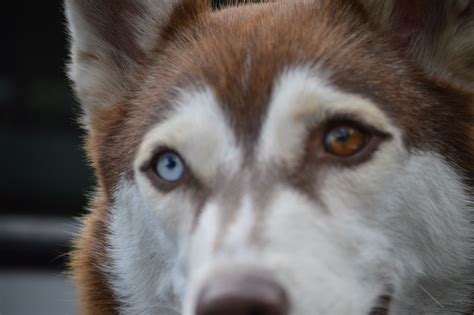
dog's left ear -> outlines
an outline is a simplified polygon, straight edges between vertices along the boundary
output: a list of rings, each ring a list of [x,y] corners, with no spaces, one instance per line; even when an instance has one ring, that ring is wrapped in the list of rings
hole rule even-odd
[[[434,79],[453,83],[459,87],[474,91],[474,0],[359,0],[365,8],[371,20],[377,24],[385,31],[395,36],[411,58]]]

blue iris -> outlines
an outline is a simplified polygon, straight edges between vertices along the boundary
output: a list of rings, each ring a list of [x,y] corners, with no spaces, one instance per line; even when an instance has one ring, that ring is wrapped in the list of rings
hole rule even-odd
[[[184,164],[182,160],[176,153],[170,152],[165,152],[160,155],[157,161],[156,167],[156,171],[159,177],[163,180],[169,182],[175,182],[182,178],[185,172]]]

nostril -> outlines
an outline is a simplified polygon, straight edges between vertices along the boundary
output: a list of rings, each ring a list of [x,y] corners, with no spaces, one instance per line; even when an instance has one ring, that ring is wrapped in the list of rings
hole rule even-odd
[[[275,282],[259,274],[241,274],[239,275],[219,275],[207,283],[203,288],[198,298],[196,315],[287,315],[289,306],[287,297],[285,292],[281,286]]]
[[[381,295],[377,300],[376,304],[373,308],[369,314],[370,315],[388,315],[391,302],[391,296],[385,295]]]

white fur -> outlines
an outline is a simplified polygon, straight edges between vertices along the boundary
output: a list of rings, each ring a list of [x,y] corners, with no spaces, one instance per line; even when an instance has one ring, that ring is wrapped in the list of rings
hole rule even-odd
[[[229,175],[235,173],[241,165],[241,155],[233,134],[220,108],[213,91],[209,87],[199,90],[179,91],[173,110],[167,116],[164,122],[147,133],[135,159],[135,168],[137,169],[149,161],[156,148],[163,147],[169,147],[177,151],[183,158],[197,178],[206,184],[211,185],[219,171],[225,171]]]
[[[237,271],[241,268],[246,268],[253,267],[257,268],[262,266],[258,261],[258,250],[250,240],[250,235],[256,223],[255,218],[255,208],[252,203],[251,197],[247,194],[242,197],[240,205],[236,212],[234,221],[225,235],[213,234],[214,238],[208,238],[210,228],[214,231],[213,226],[220,223],[218,218],[222,216],[219,213],[222,209],[219,204],[211,203],[210,207],[204,209],[203,215],[195,232],[196,236],[192,241],[192,251],[189,261],[192,262],[193,269],[190,273],[189,284],[183,314],[194,314],[194,310],[200,290],[209,278],[209,277],[222,271],[236,270]],[[218,236],[223,238],[218,249],[214,248]]]
[[[247,194],[241,197],[242,198],[240,207],[237,212],[236,217],[233,223],[227,232],[223,237],[224,238],[223,245],[228,252],[243,251],[249,252],[253,245],[250,241],[249,237],[255,224],[255,208],[252,201],[251,197]]]
[[[402,140],[403,131],[391,122],[373,103],[358,96],[339,91],[310,69],[299,67],[289,71],[278,81],[258,143],[256,165],[242,164],[242,153],[211,89],[181,91],[173,109],[161,123],[147,133],[136,157],[134,182],[123,181],[117,190],[110,235],[114,290],[124,304],[123,312],[129,314],[175,314],[194,315],[196,299],[202,286],[220,271],[258,268],[268,270],[286,290],[291,300],[291,315],[324,314],[367,315],[380,295],[394,293],[390,315],[415,314],[447,314],[465,311],[470,292],[467,288],[473,281],[468,259],[471,258],[469,202],[459,175],[438,153],[426,151],[407,151]],[[328,167],[318,180],[316,200],[311,198],[284,180],[272,177],[272,181],[263,184],[269,195],[266,203],[256,201],[251,182],[253,169],[275,171],[272,162],[277,160],[291,166],[304,145],[307,127],[316,125],[338,113],[349,113],[369,124],[390,133],[392,137],[381,145],[369,161],[352,168]],[[164,145],[173,148],[180,153],[197,177],[211,188],[211,195],[203,208],[196,227],[192,229],[192,215],[196,205],[190,193],[179,188],[167,193],[158,191],[140,171],[140,166],[147,162],[156,148]],[[219,197],[220,189],[238,173],[245,184],[237,199],[235,215],[224,235],[220,235],[226,200]],[[251,240],[250,235],[255,227],[259,230],[259,237]],[[178,311],[168,313],[163,307],[170,307]],[[215,246],[219,237],[223,237],[219,247]]]
[[[263,126],[260,141],[258,158],[262,161],[272,160],[284,163],[293,168],[303,152],[307,136],[312,127],[318,126],[321,122],[338,115],[350,115],[356,117],[360,120],[384,131],[389,131],[390,127],[388,119],[372,102],[357,95],[344,94],[328,84],[326,78],[313,68],[301,67],[288,69],[276,83],[270,104],[268,116]]]
[[[112,276],[110,280],[115,294],[119,299],[122,305],[121,314],[148,314],[157,313],[169,315],[180,314],[172,310],[179,310],[181,306],[177,296],[183,289],[178,286],[183,285],[179,275],[179,244],[175,237],[170,237],[166,230],[167,224],[158,217],[154,211],[153,207],[144,200],[137,186],[130,182],[123,180],[116,193],[117,201],[112,212],[112,220],[110,226],[111,234],[109,238],[109,252],[112,262],[109,269]],[[181,206],[185,208],[184,201]]]

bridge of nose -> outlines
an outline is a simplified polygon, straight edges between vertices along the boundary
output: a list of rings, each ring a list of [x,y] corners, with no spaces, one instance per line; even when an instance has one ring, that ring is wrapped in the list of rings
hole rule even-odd
[[[275,172],[268,170],[263,171],[257,167],[253,169],[249,168],[242,170],[238,175],[229,178],[222,174],[222,180],[216,186],[219,192],[215,195],[219,210],[219,230],[216,239],[215,249],[219,249],[222,247],[236,247],[248,245],[254,245],[258,243],[263,225],[269,210],[268,206],[272,194],[279,181]]]

